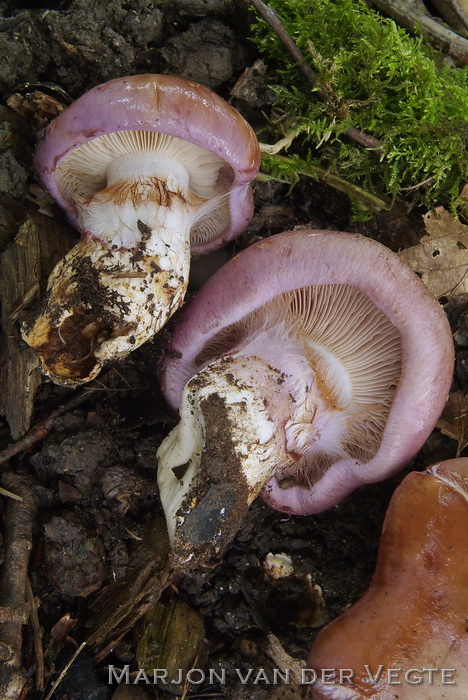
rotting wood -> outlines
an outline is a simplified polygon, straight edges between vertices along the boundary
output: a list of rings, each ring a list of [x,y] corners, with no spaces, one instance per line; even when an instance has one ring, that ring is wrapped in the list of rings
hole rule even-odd
[[[17,700],[29,676],[23,666],[22,647],[22,629],[29,619],[31,611],[28,599],[28,566],[33,543],[33,524],[39,508],[52,502],[52,496],[50,492],[19,475],[8,472],[3,475],[2,480],[3,486],[20,496],[22,501],[9,499],[4,520],[5,554],[0,583],[0,609],[3,613],[0,622],[0,696],[5,700]]]
[[[3,253],[0,262],[0,297],[2,301],[2,329],[3,341],[2,345],[1,402],[0,409],[8,421],[13,439],[17,439],[26,433],[30,426],[33,412],[35,392],[41,381],[39,363],[34,352],[22,339],[20,333],[20,325],[26,308],[35,298],[40,296],[45,286],[45,282],[54,265],[72,245],[75,237],[66,226],[34,211],[28,215],[19,230],[14,241]]]
[[[181,678],[185,679],[192,667],[203,668],[206,662],[208,651],[208,644],[205,638],[205,625],[202,617],[185,602],[170,595],[155,604],[145,615],[137,627],[137,637],[138,641],[136,653],[137,668],[145,669],[149,676],[154,668],[165,669],[168,674],[169,683],[166,679],[163,685],[164,691],[178,695],[184,692],[184,681],[174,682],[182,670]]]
[[[96,655],[96,661],[102,660],[116,644],[131,628],[159,599],[161,594],[180,574],[170,565],[169,548],[163,519],[155,523],[149,536],[149,542],[145,541],[137,549],[130,563],[125,577],[107,585],[93,599],[88,610],[88,618],[83,629],[87,643]]]
[[[17,319],[23,304],[31,299],[37,292],[39,286],[38,273],[40,266],[40,250],[38,229],[34,222],[28,219],[21,227],[12,245],[2,254],[0,268],[0,295],[2,300],[3,362],[1,381],[1,409],[8,421],[13,438],[17,439],[28,429],[32,416],[35,391],[40,382],[40,375],[37,358],[34,353],[21,339]]]
[[[176,572],[168,566],[161,571],[156,562],[147,563],[139,570],[131,570],[129,575],[115,584],[111,584],[102,590],[95,604],[100,608],[97,616],[95,629],[87,641],[95,653],[95,661],[98,663],[104,659],[112,649],[143,615],[147,613],[159,599],[163,591],[180,576],[180,572]]]

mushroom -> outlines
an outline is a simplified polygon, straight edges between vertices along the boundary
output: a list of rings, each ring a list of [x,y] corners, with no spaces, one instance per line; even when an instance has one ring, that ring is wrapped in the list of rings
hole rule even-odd
[[[366,698],[377,700],[460,700],[467,695],[468,683],[468,632],[467,625],[468,603],[468,458],[451,460],[434,465],[423,473],[413,472],[407,475],[393,495],[384,522],[374,576],[368,590],[360,600],[318,634],[308,659],[309,681],[315,699],[338,698],[343,699]]]
[[[50,124],[36,152],[35,165],[45,187],[64,209],[71,223],[82,231],[82,239],[53,270],[48,283],[48,293],[43,310],[30,328],[23,329],[23,339],[37,351],[45,373],[58,383],[73,384],[88,381],[97,375],[104,361],[122,358],[155,334],[182,303],[187,286],[191,250],[197,255],[221,246],[244,230],[252,216],[253,202],[250,183],[259,169],[260,153],[255,134],[240,114],[215,93],[196,83],[165,75],[139,75],[116,79],[98,86],[83,95]]]
[[[453,366],[453,343],[445,313],[417,276],[393,253],[380,244],[362,236],[330,231],[301,230],[275,235],[243,251],[223,267],[205,284],[175,329],[161,375],[163,391],[173,409],[179,409],[180,421],[158,448],[160,490],[170,535],[180,551],[188,553],[205,542],[219,550],[236,530],[251,501],[259,494],[274,508],[287,513],[312,514],[335,505],[362,484],[382,480],[402,467],[419,450],[434,426],[449,392]]]

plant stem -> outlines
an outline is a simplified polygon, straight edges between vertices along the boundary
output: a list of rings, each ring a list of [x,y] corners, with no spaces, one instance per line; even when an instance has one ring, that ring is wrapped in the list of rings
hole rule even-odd
[[[311,85],[315,88],[317,96],[326,105],[329,101],[328,96],[323,87],[319,84],[317,75],[308,63],[305,57],[285,29],[278,17],[276,12],[261,0],[249,0],[261,16],[273,30],[297,64],[298,68]],[[377,156],[381,156],[380,145],[380,141],[371,135],[363,133],[354,127],[350,127],[343,133],[358,144],[370,149],[374,149]]]

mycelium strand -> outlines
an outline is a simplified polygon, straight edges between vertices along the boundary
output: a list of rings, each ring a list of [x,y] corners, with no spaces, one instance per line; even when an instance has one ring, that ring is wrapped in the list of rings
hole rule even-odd
[[[223,183],[218,171],[226,164],[221,158],[180,139],[161,134],[126,131],[96,138],[72,152],[60,163],[58,179],[62,191],[74,204],[83,238],[58,264],[50,276],[45,307],[31,329],[24,333],[25,340],[37,351],[46,373],[59,383],[75,383],[88,381],[97,375],[105,361],[124,357],[157,332],[180,305],[186,292],[190,262],[191,230],[196,222],[198,236],[203,228],[203,220],[209,213],[210,227],[226,226],[220,204],[224,198]]]

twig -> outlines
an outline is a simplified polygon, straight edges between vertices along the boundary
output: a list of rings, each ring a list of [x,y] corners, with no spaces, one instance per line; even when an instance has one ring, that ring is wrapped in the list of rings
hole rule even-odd
[[[411,191],[427,185],[432,184],[435,178],[434,176],[429,177],[423,181],[411,186],[407,187],[401,188],[402,191]]]
[[[459,1],[460,0],[448,0],[448,4],[452,9],[457,18],[462,26],[463,26],[465,30],[468,30],[468,13],[466,8],[467,6],[465,1],[463,7]]]
[[[282,670],[289,669],[291,676],[292,683],[296,685],[301,683],[303,674],[303,669],[307,666],[304,660],[292,657],[286,651],[278,638],[274,634],[270,632],[267,637],[267,645],[265,651],[268,656],[274,661],[276,667]]]
[[[372,149],[376,156],[380,158],[382,154],[381,147],[381,142],[377,139],[371,135],[360,131],[354,127],[349,127],[346,131],[342,132],[347,136],[354,141],[360,145],[366,148]]]
[[[26,590],[28,601],[30,608],[30,620],[33,633],[33,637],[36,663],[36,688],[39,692],[44,690],[44,657],[40,627],[36,604],[30,581],[28,577],[26,584]]]
[[[190,683],[187,677],[184,684],[184,685],[182,694],[180,700],[185,700],[190,688]],[[195,658],[194,663],[193,661],[192,669],[196,668],[196,665],[199,659],[198,654]]]
[[[447,53],[464,64],[468,64],[468,40],[462,37],[449,29],[432,18],[427,16],[416,9],[410,4],[404,0],[372,0],[372,2],[377,8],[390,16],[399,24],[412,32],[419,30],[423,33],[429,42],[443,48]]]
[[[33,538],[33,524],[39,508],[52,502],[52,495],[48,490],[31,482],[17,474],[5,473],[2,480],[7,488],[21,497],[21,501],[9,499],[4,520],[5,554],[0,586],[0,606],[4,614],[0,626],[0,647],[3,664],[0,665],[0,697],[8,698],[19,697],[28,676],[22,665],[22,627],[30,618],[31,608],[27,601],[28,567]]]
[[[457,0],[431,0],[432,5],[442,19],[457,33],[461,34],[468,29],[468,18],[466,13],[460,5]]]
[[[22,501],[22,498],[16,494],[3,488],[4,487],[0,487],[0,495],[19,501]]]
[[[47,695],[44,700],[50,700],[55,691],[65,676],[69,669],[86,645],[86,642],[83,642],[78,648],[70,659],[61,671],[58,677],[55,681],[51,689]]]
[[[361,205],[364,209],[368,209],[374,211],[380,211],[388,207],[388,203],[384,200],[358,186],[353,183],[343,179],[324,168],[313,164],[305,164],[304,167],[296,169],[297,175],[302,175],[312,177],[329,185],[335,189],[355,198]],[[293,165],[292,159],[286,156],[277,155],[271,156],[266,152],[262,152],[262,160],[267,163],[270,160],[287,164]],[[273,179],[284,182],[289,182],[289,180],[267,174],[261,173],[255,178],[260,181],[265,181]]]
[[[327,103],[328,99],[327,93],[320,85],[317,76],[302,53],[298,48],[290,36],[286,31],[274,10],[268,6],[261,0],[250,0],[261,16],[273,30],[296,62],[299,69],[308,81],[317,91],[317,95],[322,102]]]
[[[299,69],[308,81],[316,90],[317,97],[326,105],[329,101],[328,95],[323,87],[319,84],[317,75],[313,70],[302,53],[298,48],[293,40],[287,32],[279,19],[277,13],[263,2],[263,0],[250,0],[251,4],[255,7],[260,15],[274,31],[292,57],[296,62]],[[377,156],[381,156],[380,148],[381,144],[379,140],[372,136],[361,132],[354,127],[350,127],[343,133],[358,144],[374,150]]]
[[[2,465],[14,456],[27,449],[46,437],[48,433],[53,429],[55,419],[76,408],[88,399],[88,398],[96,389],[92,388],[90,389],[85,389],[75,395],[68,401],[57,408],[45,419],[34,426],[31,430],[18,440],[10,445],[0,452],[0,465]]]

